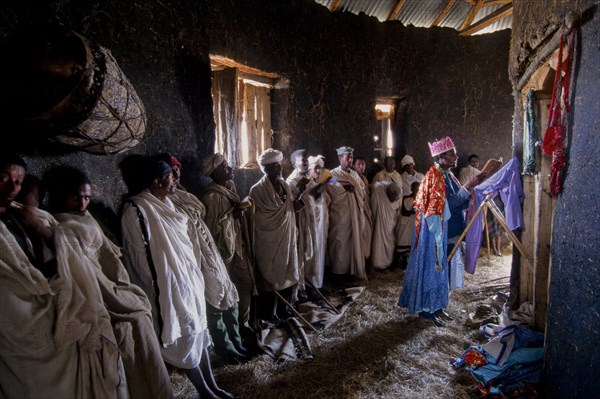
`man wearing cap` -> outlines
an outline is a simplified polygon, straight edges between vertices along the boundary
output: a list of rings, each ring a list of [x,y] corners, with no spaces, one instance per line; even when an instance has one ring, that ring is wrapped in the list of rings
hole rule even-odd
[[[401,211],[400,221],[397,225],[396,236],[396,250],[399,262],[405,266],[410,250],[412,235],[414,228],[414,217],[410,216],[404,216]],[[415,163],[413,157],[407,154],[401,159],[402,176],[401,174],[402,180],[403,196],[407,196],[411,194],[413,183],[422,181],[424,177],[423,174],[415,170]]]
[[[237,289],[239,296],[239,322],[241,331],[246,331],[252,321],[250,319],[250,309],[252,297],[257,294],[254,282],[254,273],[250,235],[245,215],[251,205],[248,201],[242,201],[237,193],[233,180],[233,171],[222,154],[217,153],[205,157],[202,163],[204,175],[211,177],[212,181],[205,189],[200,198],[206,208],[205,222],[211,232],[231,278]]]
[[[280,151],[269,148],[260,155],[259,162],[264,175],[250,190],[249,196],[254,205],[254,251],[257,270],[257,286],[259,290],[259,296],[257,306],[260,318],[276,322],[288,318],[290,314],[284,302],[280,300],[276,292],[290,304],[294,287],[299,281],[297,246],[297,232],[295,216],[295,211],[300,208],[295,201],[289,186],[281,176],[283,155]]]
[[[410,191],[411,185],[415,182],[421,182],[425,176],[423,174],[415,170],[415,163],[413,157],[407,154],[401,159],[401,163],[402,175],[401,173],[403,188],[403,192],[406,196]]]
[[[447,256],[452,247],[448,243],[448,238],[460,235],[464,226],[463,210],[467,207],[470,199],[469,191],[483,180],[483,176],[479,174],[462,187],[451,171],[458,159],[454,145],[450,137],[428,143],[435,164],[429,169],[420,185],[414,202],[415,212],[415,236],[404,280],[404,286],[398,301],[398,306],[408,308],[410,313],[415,313],[438,326],[445,325],[441,318],[452,319],[444,310],[448,305],[450,271]]]
[[[373,235],[371,251],[371,264],[376,269],[385,269],[390,266],[394,258],[395,248],[395,234],[396,224],[402,203],[402,188],[400,184],[390,181],[381,181],[374,184],[371,193],[370,199],[373,218]]]
[[[346,280],[351,280],[355,278],[366,279],[365,261],[370,251],[370,243],[363,239],[363,231],[366,225],[365,220],[366,189],[361,178],[351,167],[354,149],[350,147],[344,146],[336,149],[340,165],[331,171],[332,178],[327,185],[327,192],[331,201],[329,207],[329,225],[327,249],[328,253],[328,260],[334,282],[342,283]]]
[[[202,273],[202,262],[197,256],[197,250],[188,230],[188,217],[177,209],[169,197],[177,191],[177,184],[169,164],[157,156],[144,163],[146,175],[143,181],[145,189],[140,193],[131,197],[124,205],[121,221],[123,233],[123,244],[127,254],[127,268],[133,283],[137,283],[146,293],[151,303],[156,332],[162,345],[161,350],[165,362],[182,369],[202,397],[234,397],[218,387],[215,381],[207,348],[211,341],[207,327],[204,277]]]

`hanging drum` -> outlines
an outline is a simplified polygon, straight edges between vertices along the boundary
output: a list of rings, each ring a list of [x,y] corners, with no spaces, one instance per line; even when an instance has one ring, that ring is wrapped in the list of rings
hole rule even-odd
[[[113,154],[125,151],[139,144],[144,135],[146,126],[146,114],[141,100],[109,51],[76,32],[60,27],[54,27],[43,29],[36,29],[36,33],[28,35],[13,45],[12,73],[5,74],[6,79],[3,105],[12,110],[12,114],[27,124],[36,133],[54,142],[67,145],[73,148],[96,154]]]

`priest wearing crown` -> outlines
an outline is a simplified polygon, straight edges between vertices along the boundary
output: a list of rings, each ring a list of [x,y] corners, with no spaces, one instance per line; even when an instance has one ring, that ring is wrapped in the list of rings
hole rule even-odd
[[[463,212],[468,206],[470,198],[470,190],[484,179],[484,174],[477,175],[462,186],[450,169],[456,167],[458,158],[454,144],[450,137],[445,138],[428,144],[434,163],[421,182],[414,204],[415,212],[415,233],[408,265],[404,280],[404,286],[398,301],[398,306],[408,308],[409,312],[432,322],[437,326],[444,326],[443,319],[452,319],[444,310],[448,305],[448,296],[451,285],[462,284],[462,268],[453,273],[446,257],[465,227]],[[452,281],[460,272],[460,282]]]

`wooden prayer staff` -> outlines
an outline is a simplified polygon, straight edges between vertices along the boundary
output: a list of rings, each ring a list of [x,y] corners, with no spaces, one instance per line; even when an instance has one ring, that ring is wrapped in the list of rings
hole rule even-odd
[[[327,299],[320,291],[320,290],[307,280],[305,282],[319,294],[319,295],[324,301],[336,314],[340,314],[340,313]]]

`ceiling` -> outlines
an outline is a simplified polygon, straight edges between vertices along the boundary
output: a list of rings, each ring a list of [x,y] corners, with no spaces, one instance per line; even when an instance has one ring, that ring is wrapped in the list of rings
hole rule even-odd
[[[512,28],[512,0],[314,0],[319,4],[325,6],[332,12],[350,12],[355,14],[364,13],[369,16],[376,17],[380,22],[391,21],[400,21],[406,26],[411,25],[418,27],[447,27],[459,31],[461,35],[472,35],[490,33],[500,30]]]

